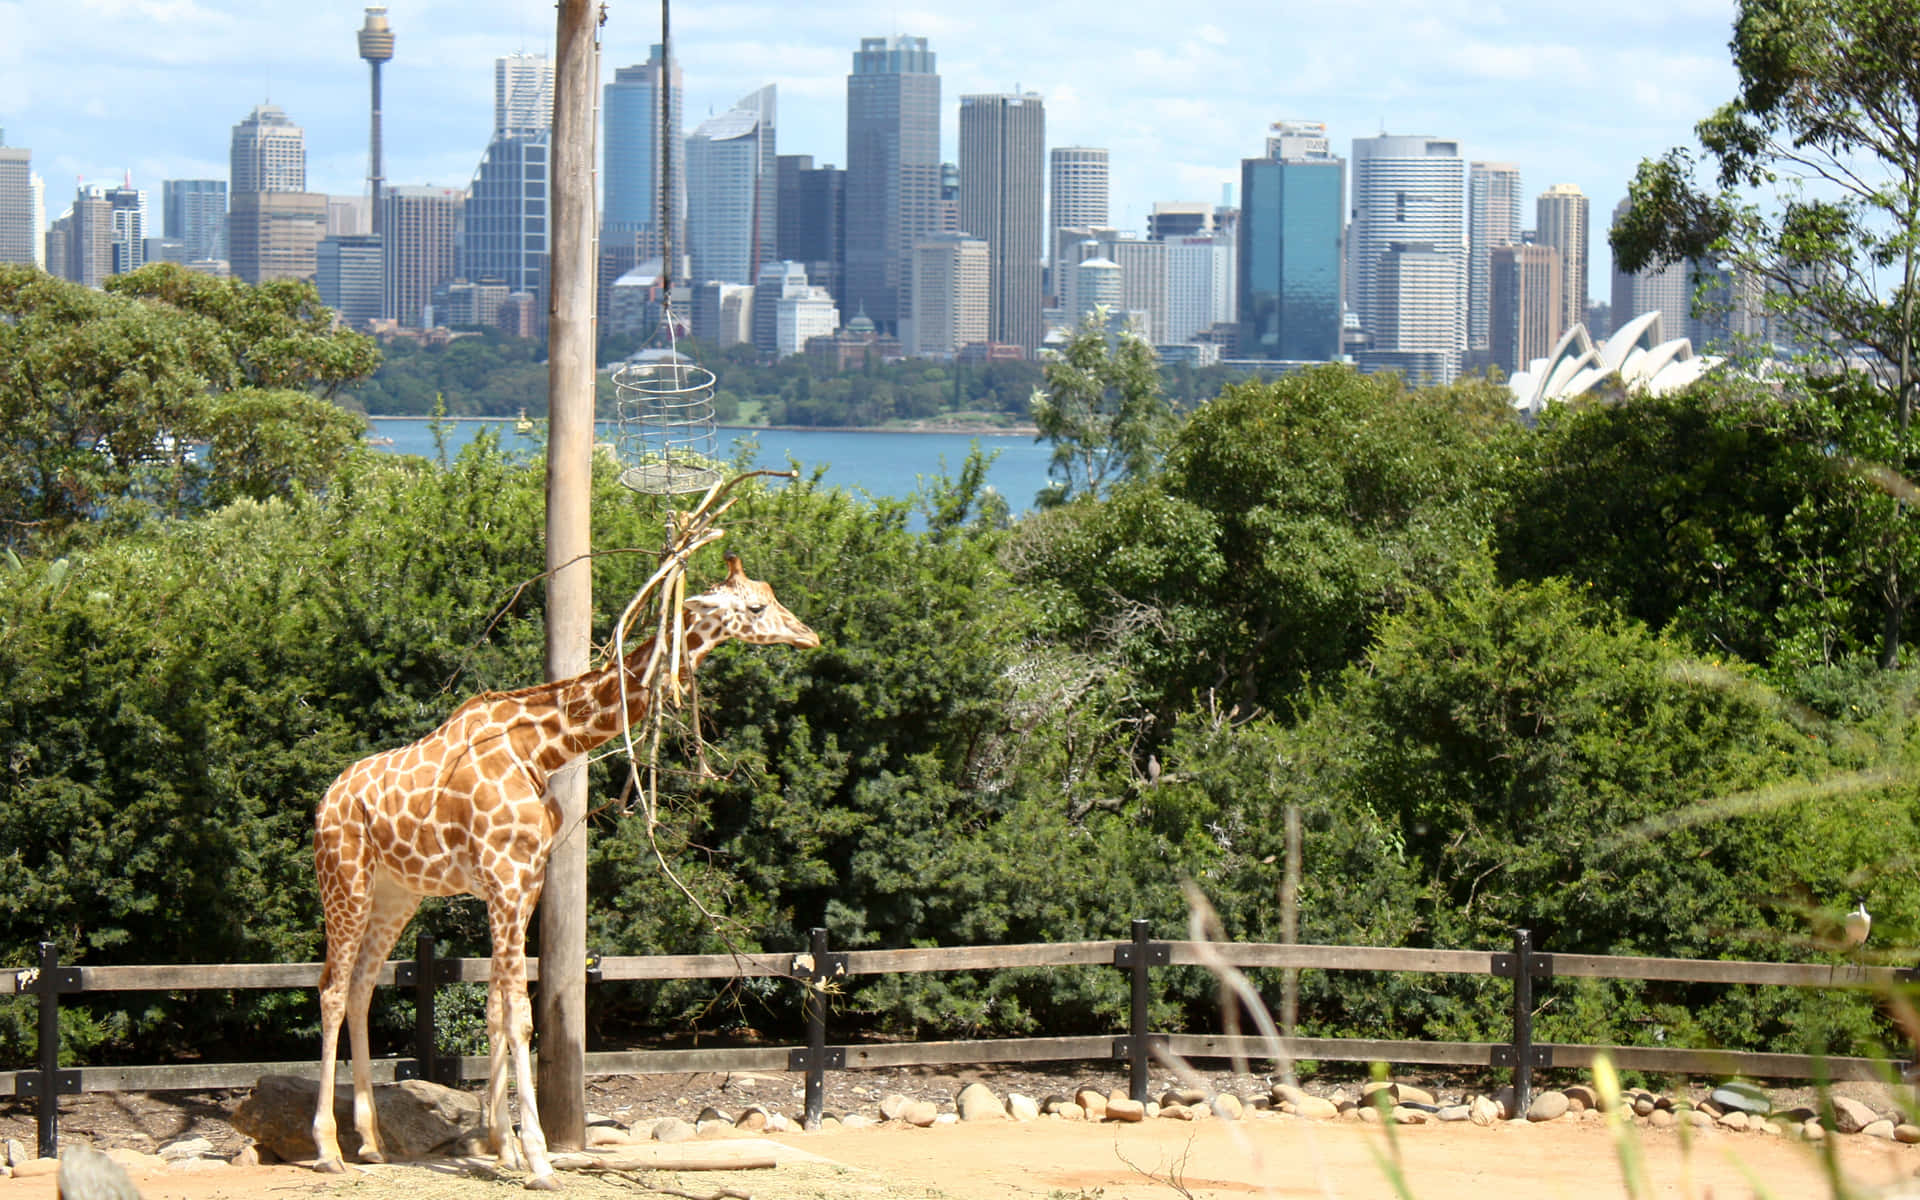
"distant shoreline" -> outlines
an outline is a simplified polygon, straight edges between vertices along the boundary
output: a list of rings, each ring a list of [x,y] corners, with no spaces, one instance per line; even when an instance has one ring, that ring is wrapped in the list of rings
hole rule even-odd
[[[1017,437],[1036,438],[1040,435],[1036,426],[1003,427],[964,423],[946,423],[930,422],[911,428],[889,427],[867,427],[718,424],[716,428],[740,431],[907,434],[937,434],[982,437]],[[452,421],[518,422],[520,417],[494,416],[449,416],[440,419]],[[395,416],[366,414],[369,421],[403,421],[426,422],[436,419],[430,416],[402,415]],[[528,418],[537,421],[543,418]]]

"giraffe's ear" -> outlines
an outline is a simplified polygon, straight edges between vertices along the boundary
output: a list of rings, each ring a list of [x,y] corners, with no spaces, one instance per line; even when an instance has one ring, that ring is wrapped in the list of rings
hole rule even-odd
[[[746,575],[740,558],[737,553],[729,551],[725,555],[725,559],[728,569],[728,583],[736,583],[746,580]]]

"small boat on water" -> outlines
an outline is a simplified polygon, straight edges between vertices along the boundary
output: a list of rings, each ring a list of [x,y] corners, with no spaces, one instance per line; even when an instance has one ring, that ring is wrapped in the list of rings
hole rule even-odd
[[[527,415],[526,409],[522,406],[514,425],[515,432],[523,436],[534,432],[535,424]]]

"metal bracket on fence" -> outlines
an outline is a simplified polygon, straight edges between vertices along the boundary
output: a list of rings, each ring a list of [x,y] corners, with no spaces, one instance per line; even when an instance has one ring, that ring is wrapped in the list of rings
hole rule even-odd
[[[1171,1043],[1167,1034],[1149,1034],[1144,1037],[1138,1060],[1144,1062],[1150,1060],[1154,1050],[1165,1051]],[[1112,1044],[1112,1057],[1117,1060],[1124,1059],[1135,1059],[1135,1040],[1131,1035],[1114,1037]]]
[[[1115,949],[1114,965],[1123,969],[1133,967],[1137,953],[1144,959],[1144,965],[1150,967],[1170,965],[1171,953],[1170,943],[1164,942],[1147,942],[1138,944],[1129,942],[1118,944]]]
[[[41,1071],[20,1071],[15,1075],[15,1096],[20,1099],[37,1098],[42,1096]],[[77,1070],[60,1070],[53,1073],[55,1084],[53,1096],[79,1094],[83,1089],[81,1072]]]
[[[1514,1046],[1505,1044],[1490,1046],[1489,1065],[1498,1068],[1513,1068],[1519,1065]],[[1534,1045],[1529,1048],[1528,1057],[1530,1067],[1537,1069],[1550,1068],[1554,1066],[1553,1055],[1549,1047]]]
[[[843,1070],[846,1066],[846,1048],[839,1046],[822,1047],[821,1056],[821,1070]],[[804,1047],[795,1047],[789,1051],[787,1070],[799,1072],[811,1071],[813,1066],[812,1049]]]
[[[1549,979],[1554,977],[1553,955],[1549,953],[1528,953],[1527,960],[1529,976],[1536,979]],[[1490,956],[1489,974],[1499,978],[1514,979],[1516,956],[1511,953],[1495,953]]]
[[[395,1059],[393,1075],[395,1082],[420,1079],[424,1078],[421,1065],[417,1059]]]

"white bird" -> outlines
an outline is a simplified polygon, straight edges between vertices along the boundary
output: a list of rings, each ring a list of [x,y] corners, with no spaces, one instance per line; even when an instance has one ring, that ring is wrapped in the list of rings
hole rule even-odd
[[[1846,914],[1844,921],[1843,943],[1845,947],[1853,949],[1857,959],[1861,948],[1866,942],[1870,934],[1872,919],[1864,903],[1864,898],[1858,898],[1854,909]]]

